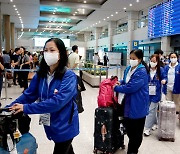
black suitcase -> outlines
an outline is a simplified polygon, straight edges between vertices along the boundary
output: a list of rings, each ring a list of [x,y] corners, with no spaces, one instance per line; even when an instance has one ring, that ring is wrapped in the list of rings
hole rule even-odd
[[[123,149],[125,148],[124,143],[124,134],[123,119],[119,117],[118,116],[116,110],[111,107],[104,107],[100,108],[96,108],[95,111],[95,120],[94,139],[94,153],[104,153],[109,154],[114,153],[117,149],[121,148]]]

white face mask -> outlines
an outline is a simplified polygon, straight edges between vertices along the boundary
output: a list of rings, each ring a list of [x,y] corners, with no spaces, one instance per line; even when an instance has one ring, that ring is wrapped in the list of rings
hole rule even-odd
[[[171,63],[176,63],[177,62],[177,58],[170,58]]]
[[[44,58],[48,66],[49,66],[53,65],[57,63],[59,59],[59,53],[55,52],[57,53],[44,52]]]
[[[157,66],[157,62],[155,63],[150,61],[150,66],[153,68]]]
[[[133,67],[138,65],[138,60],[130,60],[130,66]]]

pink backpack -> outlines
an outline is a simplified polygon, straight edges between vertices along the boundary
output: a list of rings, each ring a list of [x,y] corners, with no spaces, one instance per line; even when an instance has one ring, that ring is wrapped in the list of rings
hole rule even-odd
[[[98,107],[106,107],[113,106],[114,102],[117,102],[117,97],[114,96],[114,92],[113,87],[116,83],[118,81],[118,77],[117,76],[113,76],[115,77],[111,77],[110,79],[105,79],[105,80],[101,82],[99,90],[98,101]]]

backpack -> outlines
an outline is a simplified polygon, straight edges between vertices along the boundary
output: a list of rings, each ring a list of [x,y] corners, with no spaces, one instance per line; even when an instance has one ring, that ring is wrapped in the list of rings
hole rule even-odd
[[[115,96],[114,95],[114,91],[113,87],[116,83],[118,81],[118,77],[117,76],[113,76],[115,77],[112,77],[108,79],[106,79],[100,83],[99,93],[98,98],[98,107],[105,107],[114,106],[114,103],[118,101],[117,97]]]

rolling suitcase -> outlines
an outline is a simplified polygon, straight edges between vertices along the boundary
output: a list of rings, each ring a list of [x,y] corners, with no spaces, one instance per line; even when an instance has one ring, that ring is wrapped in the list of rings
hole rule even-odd
[[[16,149],[18,154],[36,154],[37,152],[38,144],[37,146],[36,140],[33,135],[29,134],[31,133],[26,133],[24,134],[23,134],[19,142],[17,143],[16,144]],[[0,147],[0,154],[11,154],[11,151],[6,150]]]
[[[102,107],[100,108],[96,108],[95,113],[95,121],[94,140],[94,153],[100,152],[102,153],[111,154],[121,147],[123,149],[125,148],[124,143],[124,134],[123,120],[118,117],[116,112],[114,108],[110,107]]]
[[[30,126],[29,128],[30,122],[31,120],[29,116],[22,113],[19,113],[15,115],[7,108],[0,108],[0,154],[36,154],[37,149],[37,145],[36,140],[29,132]]]
[[[170,141],[174,142],[175,140],[175,133],[176,117],[176,107],[174,103],[175,102],[169,101],[164,101],[160,103],[159,108],[159,113],[158,130],[158,137],[160,141]]]

